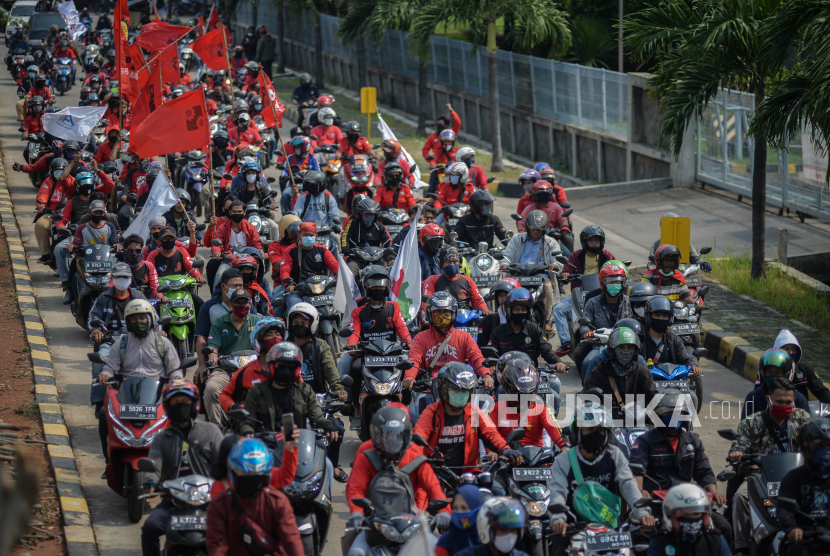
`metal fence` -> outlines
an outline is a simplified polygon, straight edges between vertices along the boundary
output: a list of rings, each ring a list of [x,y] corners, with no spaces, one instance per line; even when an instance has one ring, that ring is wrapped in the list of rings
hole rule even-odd
[[[732,90],[721,90],[715,99],[703,110],[701,119],[697,125],[697,180],[743,195],[751,196],[754,155],[754,140],[745,134],[754,110],[754,95]],[[766,162],[767,204],[793,210],[811,216],[830,220],[830,195],[826,186],[805,182],[802,146],[802,132],[789,139],[788,150],[769,149]]]
[[[500,102],[535,114],[608,133],[621,138],[627,138],[627,74],[513,53],[508,51],[497,50],[497,62]],[[444,37],[434,36],[431,41],[427,76],[430,81],[486,98],[489,90],[487,51],[485,47]],[[366,63],[417,79],[419,63],[409,50],[408,32],[387,30],[381,42],[366,40]],[[325,51],[351,59],[356,59],[355,45],[342,45],[336,36],[341,19],[321,14],[322,45]],[[287,38],[313,45],[313,21],[310,12],[298,14],[286,12],[285,34]],[[276,8],[271,4],[259,3],[257,24],[263,24],[272,30],[276,28]],[[252,6],[243,3],[237,10],[237,20],[244,24],[252,24]]]

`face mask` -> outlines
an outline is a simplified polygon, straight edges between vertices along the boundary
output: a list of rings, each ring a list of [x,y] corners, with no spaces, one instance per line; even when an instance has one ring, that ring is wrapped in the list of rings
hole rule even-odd
[[[672,424],[673,415],[669,414],[670,415],[661,415],[660,418],[666,428],[670,430],[678,430],[684,427],[685,421],[676,421],[673,427]]]
[[[615,297],[619,295],[621,293],[622,289],[622,285],[618,284],[611,284],[607,286],[606,287],[606,291],[610,296]]]
[[[485,216],[491,214],[492,212],[492,206],[489,204],[483,206],[481,210],[481,214]]]
[[[234,473],[234,487],[239,496],[243,498],[253,498],[257,496],[267,484],[270,478],[270,475],[262,476],[257,475],[239,476]]]
[[[830,447],[821,447],[811,450],[810,453],[812,462],[811,465],[812,471],[815,476],[822,479],[830,478]]]
[[[63,170],[56,170],[58,171],[54,171],[53,174],[54,179],[59,179],[63,172]]]
[[[311,336],[311,331],[309,327],[303,324],[296,323],[298,324],[293,324],[291,329],[293,335],[297,338],[305,338]]]
[[[296,372],[295,368],[282,365],[284,366],[275,367],[274,372],[273,379],[277,384],[284,385],[290,384],[294,379]]]
[[[790,416],[794,408],[793,406],[772,405],[772,401],[768,399],[771,414],[779,418],[786,418]]]
[[[235,223],[241,223],[244,217],[244,213],[231,213],[229,216],[231,220]]]
[[[349,142],[352,143],[356,142],[359,136],[354,134],[348,134],[347,137]]]
[[[468,168],[469,168],[473,165],[474,161],[474,157],[470,157],[463,160],[463,161]]]
[[[425,247],[426,251],[433,255],[437,253],[440,249],[443,244],[443,240],[439,239],[434,240],[429,240],[425,242]]]
[[[91,215],[90,218],[91,222],[95,224],[99,224],[103,221],[105,217],[102,215]]]
[[[540,193],[534,196],[534,200],[536,203],[540,203],[542,204],[547,203],[551,201],[552,195],[549,193]]]
[[[659,271],[663,276],[670,277],[674,275],[674,270],[665,271],[661,269]]]
[[[605,443],[605,433],[600,431],[594,431],[594,432],[582,435],[579,443],[587,452],[595,454],[601,450]]]
[[[190,421],[191,417],[192,403],[180,403],[175,405],[174,405],[169,408],[168,417],[173,424],[182,424]]]
[[[168,241],[161,241],[160,244],[163,250],[171,250],[175,248],[176,240],[170,240]]]
[[[386,299],[386,293],[384,289],[369,289],[367,293],[368,297],[373,300],[378,301]]]
[[[257,180],[257,175],[255,174],[247,174],[246,173],[245,178],[247,182],[252,184],[256,182]]]
[[[302,246],[305,248],[310,249],[314,245],[316,240],[316,236],[303,236],[301,239]]]
[[[437,132],[439,133],[445,129],[445,125],[442,123],[437,123],[436,126]]]
[[[435,314],[432,318],[433,323],[437,329],[445,329],[451,325],[452,321],[452,316],[447,314]]]
[[[315,196],[319,194],[322,190],[322,184],[314,183],[304,183],[303,187],[310,195]]]
[[[402,181],[402,177],[401,176],[393,175],[395,176],[390,176],[387,180],[388,185],[393,186],[391,187],[396,187],[400,185]]]
[[[798,363],[798,361],[800,358],[800,350],[799,352],[798,350],[793,353],[789,353],[790,357],[794,363]]]
[[[458,184],[460,180],[460,176],[450,176],[450,180],[451,184],[456,185]]]
[[[28,76],[30,80],[34,80],[35,79],[37,74],[33,72],[32,72],[28,74]]]
[[[239,122],[238,123],[238,129],[242,132],[246,131],[248,127],[248,122],[241,121]]]
[[[691,519],[680,518],[678,522],[680,526],[680,537],[683,542],[693,542],[699,534],[702,528],[703,522],[703,518]]]
[[[108,137],[109,144],[115,144],[116,140],[117,142],[117,137],[113,137],[112,136]]]
[[[589,246],[585,249],[591,253],[595,254],[600,252],[601,251],[601,247],[593,247]]]
[[[446,276],[451,278],[456,276],[459,272],[459,264],[451,264],[441,269]]]
[[[651,327],[654,331],[662,334],[668,329],[669,325],[669,320],[653,319],[651,321]]]
[[[515,546],[518,536],[516,533],[508,533],[508,534],[497,536],[494,539],[493,544],[497,551],[506,554],[511,552]]]
[[[472,527],[475,522],[478,510],[466,512],[452,512],[451,519],[451,524],[458,529],[464,530]]]
[[[334,121],[332,118],[328,118],[323,121],[324,125],[328,126],[332,126]]]
[[[455,408],[462,408],[466,405],[470,398],[470,394],[469,391],[463,390],[462,391],[448,392],[448,399],[449,405]]]
[[[272,337],[274,338],[262,339],[263,351],[264,353],[268,353],[272,347],[282,340],[278,337]]]
[[[129,287],[131,283],[131,278],[113,278],[113,282],[116,289],[123,291],[126,291]]]
[[[389,152],[384,151],[384,157],[387,162],[393,162],[395,159],[394,154]]]
[[[233,309],[234,315],[240,318],[244,318],[248,315],[250,310],[250,306],[244,305],[242,306],[233,304]]]
[[[375,215],[371,214],[367,215],[361,215],[361,220],[363,224],[363,225],[368,227],[373,225],[375,219]]]
[[[34,110],[34,112],[39,113],[42,111],[42,107],[40,106],[35,105],[33,108]]]
[[[125,252],[124,258],[126,263],[132,268],[137,268],[140,264],[142,260],[142,253],[135,253]]]
[[[763,384],[765,388],[768,388],[773,380],[778,377],[775,375],[765,375],[764,377]]]
[[[249,37],[253,37],[254,35],[254,33],[252,32],[248,32],[247,35]]]
[[[141,337],[145,335],[148,331],[150,326],[149,322],[132,322],[129,326],[130,331],[135,335]]]
[[[633,307],[632,309],[636,315],[642,318],[645,316],[645,307]]]
[[[522,326],[528,319],[528,313],[512,313],[511,316],[511,322],[518,326]]]
[[[615,361],[618,365],[614,365],[614,370],[618,376],[627,376],[631,370],[631,364],[634,359],[635,354],[635,350],[624,351],[614,349],[614,355]]]

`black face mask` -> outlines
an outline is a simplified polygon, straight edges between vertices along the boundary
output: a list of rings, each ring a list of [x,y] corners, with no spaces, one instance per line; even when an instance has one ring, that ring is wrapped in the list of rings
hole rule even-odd
[[[443,240],[427,240],[425,243],[425,250],[429,253],[434,255],[438,252],[443,244]]]
[[[108,139],[109,143],[114,145],[116,143],[117,139],[118,138],[108,137]]]
[[[270,475],[251,475],[241,476],[234,474],[234,487],[238,495],[243,498],[252,498],[257,496],[268,483],[270,479]]]
[[[378,301],[382,300],[386,298],[386,291],[383,289],[369,289],[367,293],[368,297],[373,300]]]
[[[650,324],[651,328],[655,331],[659,333],[665,333],[669,326],[669,320],[656,319],[652,318]]]
[[[287,385],[293,382],[296,373],[296,369],[292,367],[284,366],[279,366],[274,369],[274,373],[273,378],[274,382],[281,385]]]
[[[347,134],[348,141],[351,143],[357,142],[359,135],[353,134]]]
[[[303,188],[311,195],[318,195],[323,189],[322,184],[316,183],[304,183]]]
[[[244,214],[238,213],[231,213],[229,216],[232,221],[237,224],[241,222],[244,218]]]
[[[437,132],[439,133],[445,129],[445,125],[444,124],[439,122],[436,125]]]
[[[158,242],[160,238],[161,233],[160,231],[158,232],[153,232],[152,235],[153,239],[157,242]]]
[[[253,282],[253,278],[254,276],[253,272],[250,272],[246,273],[241,273],[244,285],[249,285]]]
[[[101,215],[91,215],[90,218],[91,222],[95,224],[100,224],[105,218],[105,216]]]
[[[385,152],[384,150],[384,157],[387,162],[393,162],[395,159],[395,157],[393,153]]]
[[[387,184],[392,187],[396,187],[400,185],[402,181],[402,177],[400,176],[394,175],[396,176],[391,176],[387,178]]]
[[[305,338],[310,336],[311,332],[310,328],[303,324],[296,323],[292,325],[291,330],[294,337],[299,338]]]
[[[528,319],[528,313],[511,313],[511,322],[518,326],[522,326]]]
[[[585,248],[588,251],[595,254],[600,252],[601,251],[601,247],[591,247],[589,246]]]
[[[88,197],[91,195],[93,188],[91,187],[84,187],[79,189],[79,195],[83,197]]]
[[[169,407],[168,418],[174,424],[182,424],[190,421],[191,417],[192,403],[180,403]]]
[[[580,446],[584,448],[587,452],[597,454],[605,444],[605,432],[596,431],[591,433],[582,435],[580,441]]]

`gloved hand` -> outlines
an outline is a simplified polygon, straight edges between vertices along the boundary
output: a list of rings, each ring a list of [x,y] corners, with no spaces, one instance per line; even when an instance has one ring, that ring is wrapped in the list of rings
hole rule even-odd
[[[450,513],[446,512],[442,512],[434,516],[433,521],[433,527],[440,529],[447,529],[449,526],[451,521],[451,517]]]
[[[358,512],[353,512],[347,522],[347,527],[355,529],[361,526],[363,522],[364,517],[362,513]]]
[[[509,449],[510,448],[503,450],[502,455],[509,459],[515,459],[521,457],[522,457],[521,453],[519,450]]]
[[[710,263],[704,261],[704,262],[701,263],[701,266],[704,271],[710,272],[712,269]]]

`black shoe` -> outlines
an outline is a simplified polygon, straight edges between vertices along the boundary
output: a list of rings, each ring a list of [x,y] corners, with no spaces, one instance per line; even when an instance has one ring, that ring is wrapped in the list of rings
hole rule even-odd
[[[50,264],[51,260],[51,254],[45,254],[47,255],[42,255],[37,261],[38,263],[43,264]]]
[[[353,431],[360,431],[361,429],[361,416],[357,416],[355,417],[350,418],[350,430]]]
[[[73,299],[72,292],[68,289],[62,301],[63,305],[68,305],[72,304]]]

